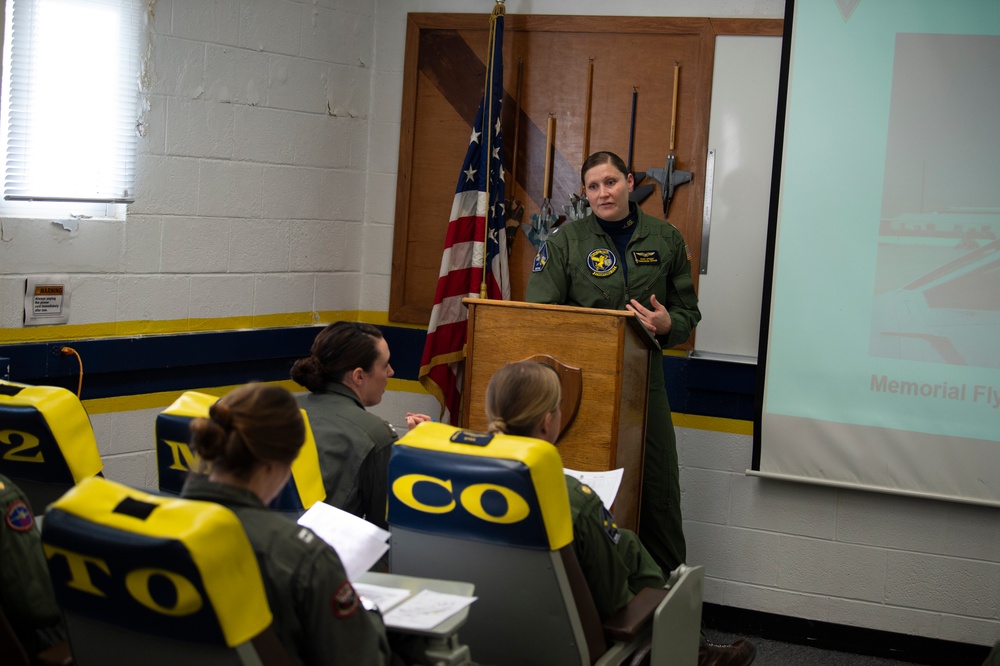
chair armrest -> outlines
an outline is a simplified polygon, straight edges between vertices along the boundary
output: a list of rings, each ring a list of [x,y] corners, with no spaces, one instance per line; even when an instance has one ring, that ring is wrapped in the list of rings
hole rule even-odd
[[[643,588],[626,606],[604,621],[603,626],[605,636],[610,640],[629,642],[634,640],[650,620],[658,606],[668,594],[669,589],[649,588]]]
[[[42,666],[72,666],[74,662],[70,651],[69,642],[64,640],[39,652],[36,656],[36,663]]]

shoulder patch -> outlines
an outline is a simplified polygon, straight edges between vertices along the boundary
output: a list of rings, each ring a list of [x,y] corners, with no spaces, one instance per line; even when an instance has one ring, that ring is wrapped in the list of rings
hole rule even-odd
[[[534,259],[532,267],[532,272],[541,272],[545,267],[548,262],[547,244],[543,243],[537,252]]]
[[[602,504],[601,508],[603,516],[603,526],[606,534],[613,544],[617,544],[621,537],[615,520],[611,513]]]
[[[297,533],[297,538],[307,544],[312,543],[315,538],[315,533],[311,530],[307,528],[303,527]]]
[[[5,519],[8,526],[12,529],[19,532],[26,532],[32,529],[34,525],[34,517],[24,501],[20,500],[16,500],[8,506],[5,515]]]
[[[335,617],[343,619],[353,616],[357,611],[360,606],[359,598],[350,582],[345,580],[344,582],[331,597],[331,609]]]

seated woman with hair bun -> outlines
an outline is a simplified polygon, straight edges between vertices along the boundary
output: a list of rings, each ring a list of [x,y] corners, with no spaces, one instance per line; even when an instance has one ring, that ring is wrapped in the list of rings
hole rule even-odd
[[[192,420],[192,448],[206,465],[212,464],[208,474],[191,475],[185,484],[181,497],[218,503],[232,510],[241,522],[258,559],[277,635],[289,652],[305,665],[337,663],[366,664],[389,664],[394,660],[380,614],[366,609],[350,583],[337,553],[313,532],[266,508],[290,479],[291,466],[305,440],[305,426],[297,401],[282,387],[250,383],[229,393],[210,408],[210,417]]]
[[[327,495],[326,502],[386,529],[387,470],[392,445],[398,437],[391,425],[366,409],[380,403],[393,372],[388,344],[377,326],[359,322],[339,321],[325,327],[314,340],[310,355],[295,362],[291,370],[291,378],[310,392],[297,398],[307,414],[319,455],[320,467]],[[425,415],[408,413],[405,418],[410,428],[430,418]]]

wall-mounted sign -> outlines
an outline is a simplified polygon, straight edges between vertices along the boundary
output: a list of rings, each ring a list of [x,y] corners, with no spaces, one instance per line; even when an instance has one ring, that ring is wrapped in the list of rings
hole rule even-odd
[[[55,277],[51,276],[27,277],[26,282],[24,306],[24,326],[33,326],[69,323],[70,290],[66,276]]]

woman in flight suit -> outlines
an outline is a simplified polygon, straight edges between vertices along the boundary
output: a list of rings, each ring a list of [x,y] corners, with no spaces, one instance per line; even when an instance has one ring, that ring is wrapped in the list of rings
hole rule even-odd
[[[701,317],[692,279],[689,252],[681,233],[672,225],[648,215],[627,199],[634,179],[619,156],[609,152],[597,152],[584,161],[581,177],[592,213],[583,218],[559,226],[537,253],[527,287],[526,300],[532,302],[632,311],[665,349],[687,341]],[[664,382],[662,356],[657,352],[651,359],[639,537],[663,571],[671,571],[686,560],[686,547],[681,520],[679,474],[675,436]]]
[[[558,227],[537,253],[527,287],[526,301],[632,311],[664,349],[679,345],[688,339],[701,317],[691,274],[690,253],[682,235],[673,225],[646,214],[627,198],[634,186],[633,177],[619,156],[603,150],[588,157],[581,169],[581,178],[592,213],[583,218]],[[686,548],[680,508],[679,471],[675,435],[664,381],[662,357],[658,352],[651,357],[639,538],[662,571],[670,572],[686,560]],[[699,651],[700,666],[745,666],[755,660],[756,647],[743,638],[728,646],[709,643],[703,637]]]
[[[633,532],[617,526],[613,517],[593,490],[574,477],[565,475],[573,526],[573,547],[601,619],[605,619],[624,607],[644,587],[664,587],[666,583],[662,570],[650,556]],[[496,371],[491,378],[486,392],[487,431],[541,439],[555,445],[560,433],[561,415],[561,387],[558,375],[552,368],[533,361],[523,361],[508,364]]]
[[[318,450],[321,471],[327,495],[326,502],[386,529],[387,468],[392,445],[398,437],[391,425],[366,409],[380,403],[389,379],[393,376],[388,346],[379,328],[366,323],[339,321],[324,328],[315,339],[309,356],[296,361],[291,370],[291,378],[311,392],[298,398],[302,408],[306,411]],[[410,428],[429,417],[421,414],[407,414],[407,423]]]
[[[633,532],[617,527],[614,519],[593,490],[572,476],[565,475],[573,525],[573,547],[601,619],[605,619],[622,608],[644,587],[663,587],[667,584],[663,571]],[[532,361],[521,361],[503,366],[490,378],[485,397],[489,431],[541,439],[555,444],[560,434],[561,416],[561,387],[558,375],[552,368]],[[699,666],[747,666],[755,660],[756,647],[744,638],[730,645],[713,644],[702,637],[698,657]]]
[[[289,480],[292,464],[305,440],[305,427],[297,401],[288,391],[276,386],[249,383],[228,394],[210,407],[210,417],[192,420],[192,449],[212,468],[208,475],[191,475],[181,492],[184,498],[216,502],[232,510],[238,516],[256,553],[273,617],[273,625],[284,647],[303,664],[347,663],[380,665],[394,662],[379,612],[367,609],[349,582],[338,554],[314,533],[267,507]]]

